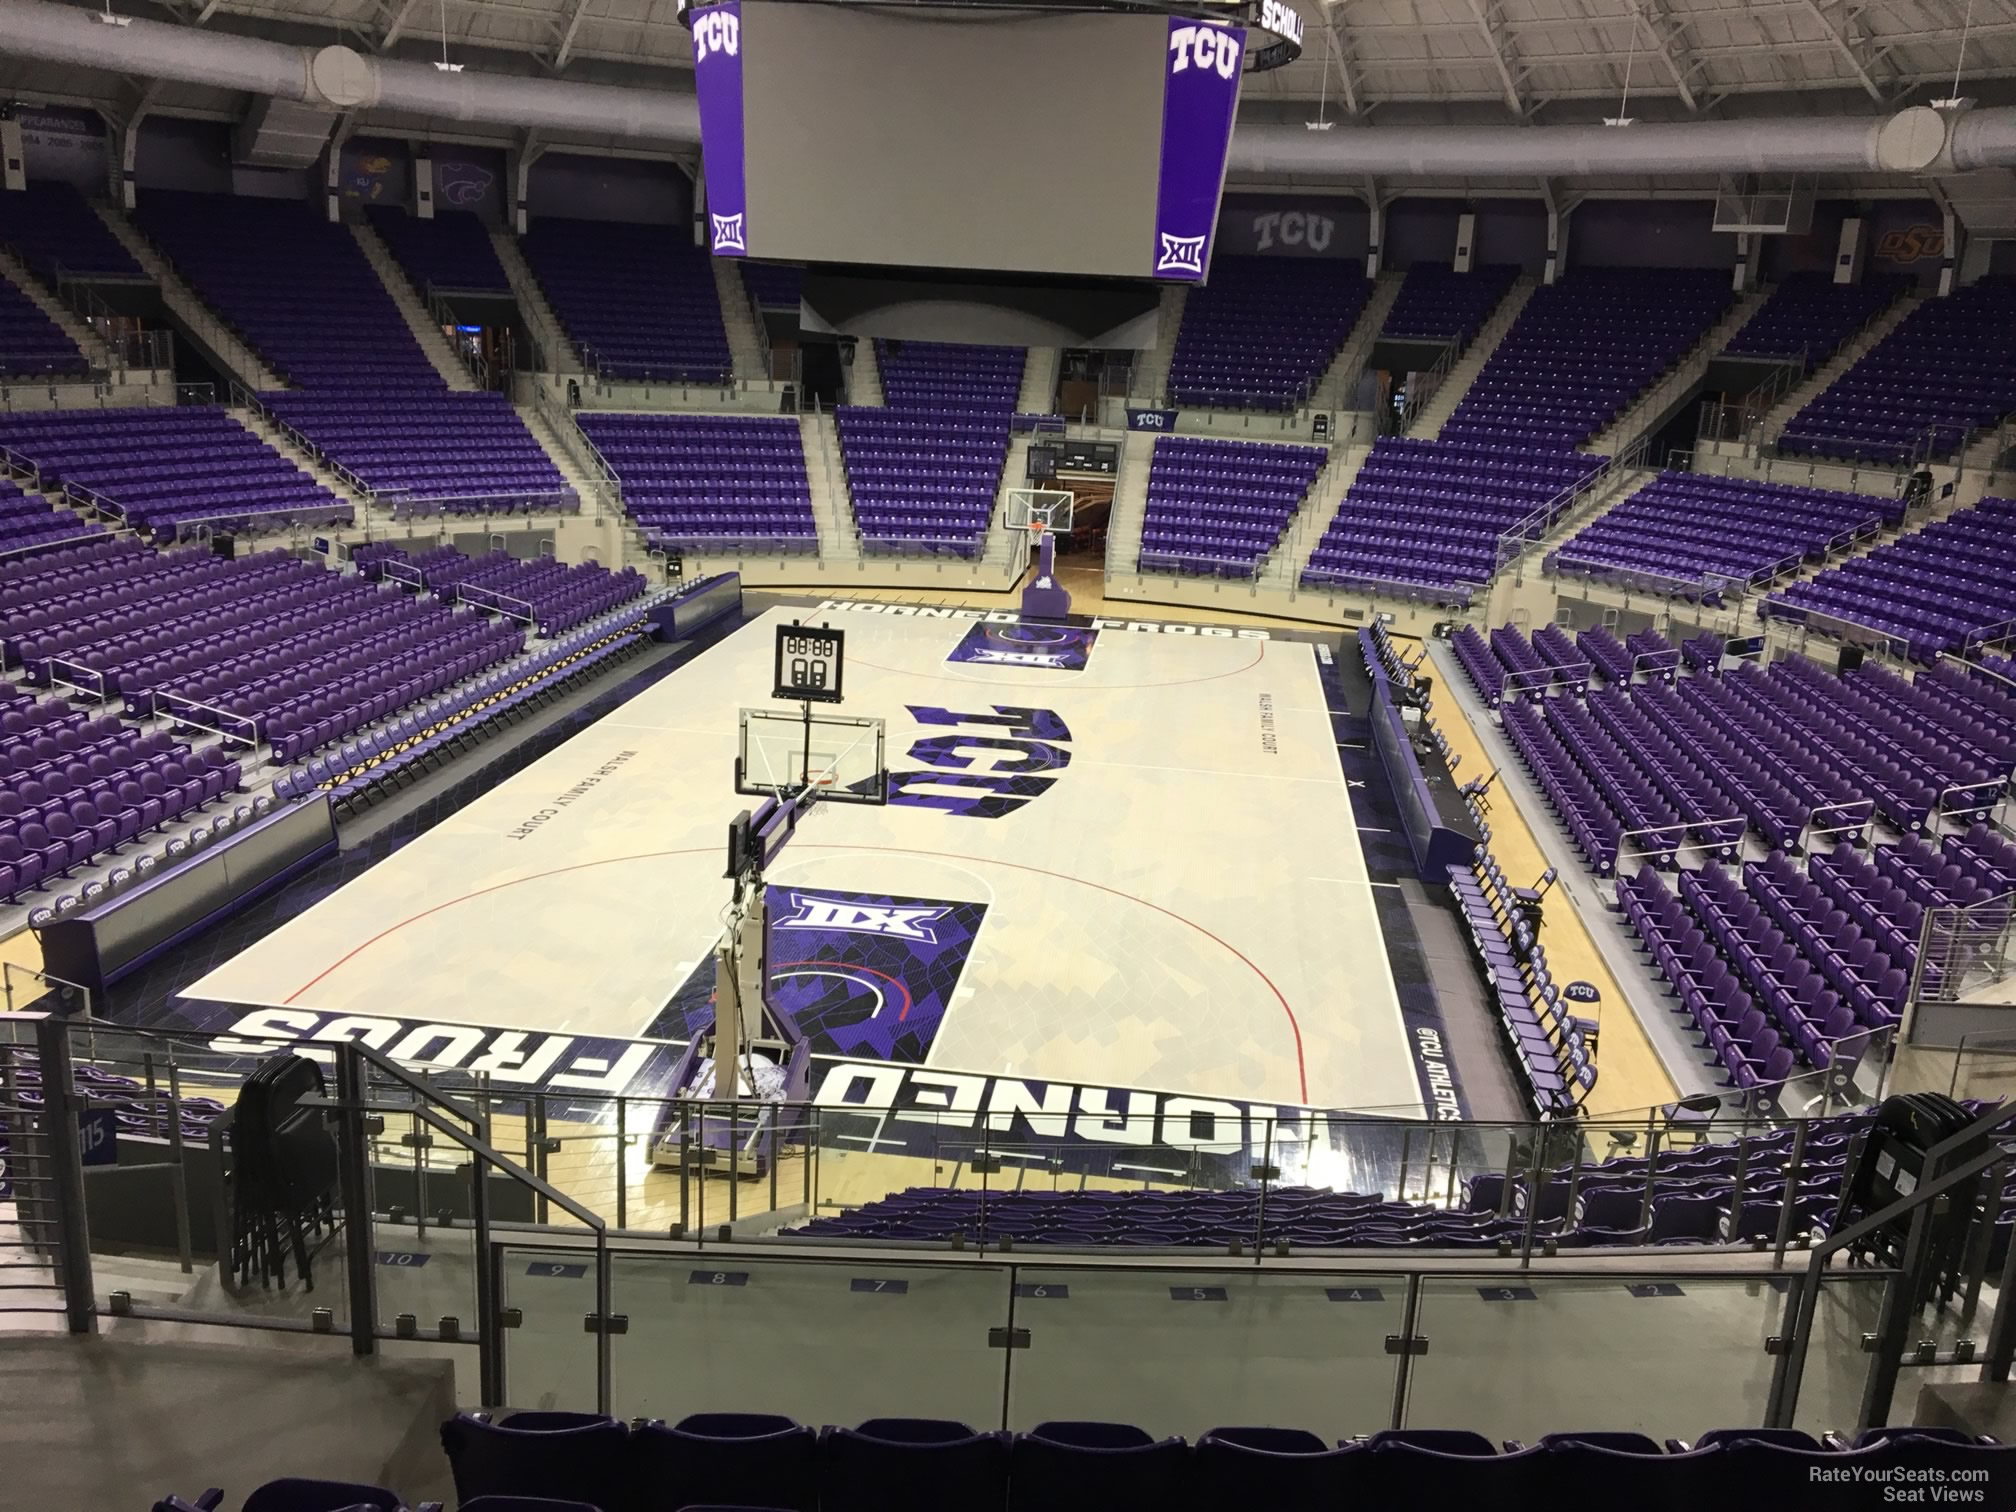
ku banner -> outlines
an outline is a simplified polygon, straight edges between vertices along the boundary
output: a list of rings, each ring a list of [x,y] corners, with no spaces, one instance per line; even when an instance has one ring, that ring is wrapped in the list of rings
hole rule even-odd
[[[747,239],[743,124],[744,98],[741,45],[741,0],[723,0],[694,14],[692,31],[711,251],[716,256],[746,256]]]
[[[1165,65],[1165,91],[1152,276],[1160,280],[1202,282],[1209,260],[1209,243],[1216,220],[1243,68],[1246,36],[1244,29],[1171,17]]]

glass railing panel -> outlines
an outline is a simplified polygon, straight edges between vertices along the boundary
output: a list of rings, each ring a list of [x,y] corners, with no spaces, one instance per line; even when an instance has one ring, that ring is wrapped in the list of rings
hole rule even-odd
[[[505,1242],[495,1247],[500,1314],[512,1322],[500,1331],[506,1399],[528,1409],[597,1412],[598,1340],[583,1324],[598,1311],[594,1249]]]
[[[1785,1330],[1786,1281],[1667,1271],[1572,1277],[1507,1274],[1423,1277],[1415,1336],[1428,1344],[1412,1362],[1405,1412],[1409,1427],[1463,1427],[1495,1439],[1531,1441],[1551,1431],[1633,1430],[1657,1437],[1693,1438],[1713,1427],[1762,1424],[1776,1361],[1766,1342]],[[1852,1426],[1870,1356],[1860,1354],[1860,1335],[1874,1328],[1886,1278],[1873,1272],[1826,1277],[1801,1399],[1801,1425]]]
[[[474,1226],[477,1167],[470,1151],[412,1114],[387,1113],[384,1132],[374,1140],[371,1179],[375,1220],[373,1232],[373,1277],[376,1323],[381,1331],[395,1334],[403,1327],[422,1338],[450,1338],[474,1344],[479,1319],[476,1232]],[[512,1179],[492,1171],[486,1189],[492,1220],[530,1220],[529,1191]]]
[[[1329,1438],[1391,1426],[1397,1359],[1386,1352],[1387,1336],[1400,1334],[1406,1295],[1405,1278],[1363,1273],[1261,1272],[1251,1268],[1103,1270],[1023,1264],[1015,1274],[1015,1325],[1028,1330],[1028,1347],[1013,1350],[1007,1426],[1024,1431],[1045,1420],[1090,1419],[1136,1423],[1156,1435],[1198,1435],[1218,1425],[1253,1424],[1309,1428]]]
[[[750,1259],[745,1254],[617,1257],[613,1308],[628,1324],[612,1345],[613,1411],[621,1417],[646,1415],[671,1420],[699,1411],[781,1412],[807,1423],[855,1423],[871,1415],[956,1418],[982,1428],[999,1422],[1007,1351],[990,1345],[990,1331],[1008,1322],[1009,1278],[1005,1269],[907,1263],[880,1257],[821,1261]]]

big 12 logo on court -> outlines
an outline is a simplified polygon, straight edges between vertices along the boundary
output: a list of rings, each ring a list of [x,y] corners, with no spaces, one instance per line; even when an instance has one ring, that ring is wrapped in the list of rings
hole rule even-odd
[[[1015,812],[1056,784],[1053,773],[1068,765],[1072,756],[1064,744],[1072,738],[1066,724],[1054,711],[995,705],[988,714],[966,714],[938,708],[907,706],[916,723],[927,726],[978,726],[978,731],[926,737],[912,742],[907,755],[920,769],[891,771],[888,776],[888,803],[937,809],[954,816],[996,818]],[[985,753],[986,769],[974,770],[977,757],[966,752]]]

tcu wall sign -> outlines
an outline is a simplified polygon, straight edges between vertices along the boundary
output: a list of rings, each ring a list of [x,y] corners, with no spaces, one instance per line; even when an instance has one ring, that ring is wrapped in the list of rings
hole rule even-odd
[[[1254,251],[1265,252],[1279,248],[1306,248],[1308,252],[1320,254],[1328,249],[1334,236],[1337,222],[1330,216],[1296,210],[1263,213],[1253,217]]]

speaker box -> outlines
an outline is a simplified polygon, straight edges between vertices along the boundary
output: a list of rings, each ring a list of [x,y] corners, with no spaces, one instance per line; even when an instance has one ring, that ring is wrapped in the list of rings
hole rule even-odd
[[[1864,661],[1865,651],[1862,646],[1848,645],[1841,648],[1838,658],[1837,671],[1844,675],[1859,668]]]

